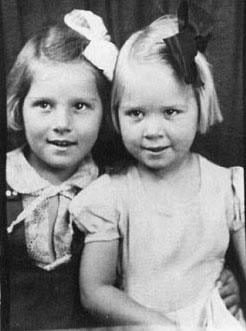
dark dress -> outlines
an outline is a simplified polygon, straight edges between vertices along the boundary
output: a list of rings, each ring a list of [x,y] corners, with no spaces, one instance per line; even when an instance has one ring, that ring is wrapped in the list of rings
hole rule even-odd
[[[87,327],[92,326],[97,326],[98,322],[90,316],[82,307],[80,303],[78,279],[79,265],[80,258],[83,245],[83,234],[74,226],[74,235],[72,243],[72,258],[68,264],[62,265],[56,269],[51,271],[47,271],[40,268],[35,265],[28,255],[26,247],[24,227],[24,222],[18,223],[8,237],[9,286],[10,290],[9,303],[9,320],[10,330],[54,329]],[[21,196],[8,199],[7,205],[8,225],[13,221],[22,209]]]

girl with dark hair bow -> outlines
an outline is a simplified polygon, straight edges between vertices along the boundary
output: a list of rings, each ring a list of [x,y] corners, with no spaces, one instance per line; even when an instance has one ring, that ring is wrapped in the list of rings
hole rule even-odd
[[[197,134],[205,134],[211,126],[223,120],[220,109],[209,64],[201,53],[196,50],[189,32],[179,32],[177,17],[164,16],[146,28],[132,35],[123,46],[118,57],[113,84],[111,111],[115,128],[126,150],[120,157],[120,167],[110,174],[102,176],[76,197],[71,204],[70,209],[74,222],[86,235],[80,270],[80,285],[82,302],[90,310],[104,317],[114,325],[134,325],[137,330],[171,330],[207,331],[219,330],[241,331],[246,329],[241,311],[234,317],[229,313],[219,295],[219,278],[225,262],[225,256],[230,239],[234,245],[242,268],[243,277],[246,282],[245,223],[244,216],[243,169],[239,167],[223,168],[190,150]],[[118,271],[122,276],[121,290],[114,286]],[[183,53],[181,59],[174,56],[173,51]]]

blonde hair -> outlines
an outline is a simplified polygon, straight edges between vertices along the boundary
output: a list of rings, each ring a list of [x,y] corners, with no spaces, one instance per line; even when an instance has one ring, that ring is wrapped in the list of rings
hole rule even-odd
[[[176,16],[166,15],[161,17],[145,28],[133,34],[124,44],[120,51],[115,70],[112,92],[111,107],[111,113],[115,129],[119,133],[118,113],[118,109],[121,97],[124,91],[126,84],[124,78],[130,77],[130,63],[136,62],[139,63],[162,63],[169,66],[173,69],[174,75],[185,84],[183,74],[176,71],[173,63],[171,54],[168,51],[166,44],[163,39],[168,38],[178,33],[178,22]],[[198,102],[199,114],[198,132],[203,134],[207,132],[210,126],[222,121],[223,118],[221,113],[212,75],[211,68],[204,55],[203,56],[199,51],[195,58],[196,65],[198,74],[203,82],[203,86],[193,89]]]

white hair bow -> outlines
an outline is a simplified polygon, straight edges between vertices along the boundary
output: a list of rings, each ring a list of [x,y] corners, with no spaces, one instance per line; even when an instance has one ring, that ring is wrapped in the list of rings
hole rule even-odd
[[[66,25],[83,36],[90,41],[83,54],[89,61],[99,69],[103,71],[104,75],[111,81],[113,77],[113,74],[118,54],[118,50],[116,46],[110,41],[110,37],[101,17],[92,13],[91,11],[79,10],[75,9],[69,13],[64,16],[64,21]]]

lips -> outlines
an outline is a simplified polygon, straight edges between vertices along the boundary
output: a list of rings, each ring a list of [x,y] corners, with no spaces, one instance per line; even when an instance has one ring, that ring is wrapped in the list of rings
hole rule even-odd
[[[68,147],[74,145],[78,144],[77,143],[73,141],[65,140],[48,140],[48,143],[59,147]]]
[[[161,152],[168,148],[168,146],[159,146],[155,147],[144,147],[144,149],[149,151],[155,153]]]

